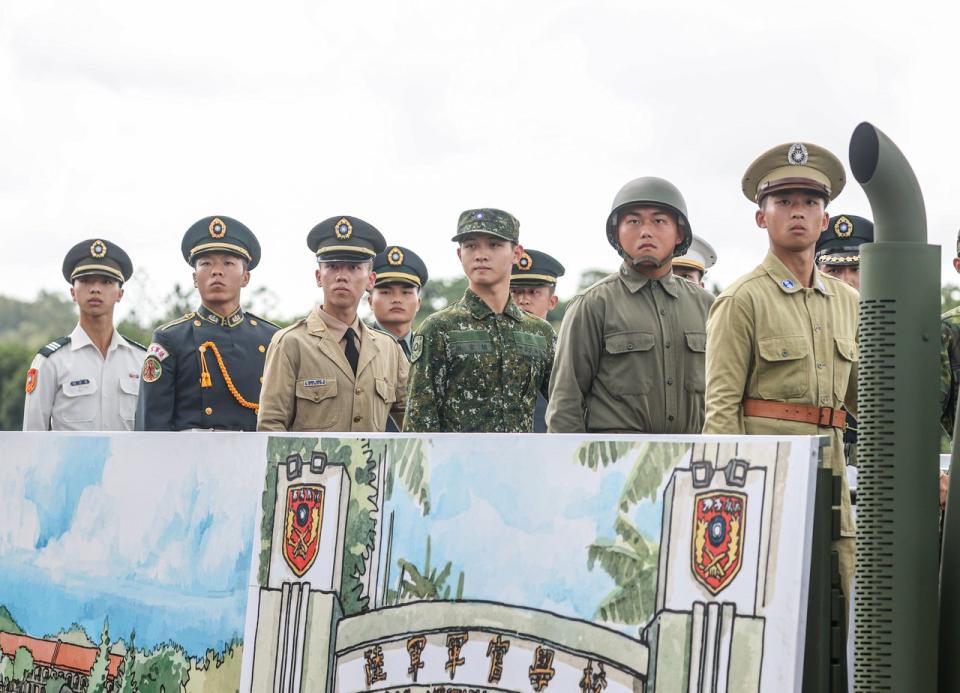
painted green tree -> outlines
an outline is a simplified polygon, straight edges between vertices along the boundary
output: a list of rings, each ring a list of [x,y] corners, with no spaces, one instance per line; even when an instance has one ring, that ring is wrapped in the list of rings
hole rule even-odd
[[[588,569],[593,570],[597,564],[614,580],[616,587],[601,600],[595,613],[595,617],[608,622],[624,624],[643,624],[653,615],[658,567],[658,544],[639,530],[631,519],[629,513],[632,508],[643,501],[655,501],[657,492],[670,472],[689,449],[689,444],[662,442],[612,441],[591,441],[580,444],[575,454],[577,463],[594,470],[631,459],[632,463],[621,491],[618,503],[618,513],[613,526],[614,538],[601,537],[587,547]]]
[[[396,590],[389,590],[386,603],[395,604],[414,601],[437,600],[451,600],[451,587],[447,583],[452,571],[452,561],[447,561],[441,570],[431,564],[431,539],[428,534],[423,569],[419,568],[411,562],[401,558],[397,562],[400,572]],[[465,580],[464,572],[460,570],[456,591],[452,597],[457,600],[462,600]]]
[[[22,681],[26,679],[29,674],[33,671],[34,665],[34,658],[31,651],[27,647],[21,646],[15,650],[13,661],[12,674],[12,679]]]
[[[105,617],[98,652],[89,679],[89,689],[90,693],[105,693],[107,686],[107,677],[108,671],[110,650],[109,629],[108,619]]]

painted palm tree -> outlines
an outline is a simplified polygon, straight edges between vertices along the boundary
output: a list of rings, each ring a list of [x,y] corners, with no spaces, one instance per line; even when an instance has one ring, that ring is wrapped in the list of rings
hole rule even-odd
[[[427,540],[425,560],[423,568],[419,569],[412,563],[404,559],[398,559],[397,563],[400,570],[400,574],[396,592],[391,591],[389,602],[395,604],[412,601],[451,600],[451,586],[446,583],[452,572],[452,561],[447,561],[443,568],[438,570],[436,566],[431,567],[431,540],[428,535]],[[463,571],[460,571],[454,600],[462,600],[465,577]]]

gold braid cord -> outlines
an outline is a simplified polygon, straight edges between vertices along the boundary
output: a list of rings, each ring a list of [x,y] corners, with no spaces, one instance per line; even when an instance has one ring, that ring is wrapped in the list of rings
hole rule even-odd
[[[201,388],[208,388],[212,386],[211,377],[205,359],[205,352],[207,348],[212,349],[227,387],[229,391],[241,406],[252,410],[258,414],[259,412],[259,404],[254,402],[250,402],[241,395],[234,384],[225,366],[224,362],[216,344],[212,341],[207,341],[200,345],[199,349],[201,364]]]

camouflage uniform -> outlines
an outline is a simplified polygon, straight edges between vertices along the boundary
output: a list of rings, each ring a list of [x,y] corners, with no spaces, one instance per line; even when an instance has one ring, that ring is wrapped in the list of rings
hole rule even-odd
[[[429,317],[423,322],[414,338],[404,432],[532,432],[534,410],[538,393],[546,396],[553,362],[555,339],[552,328],[546,321],[522,311],[510,299],[503,314],[494,313],[475,293],[468,289],[462,299]]]
[[[940,391],[941,413],[941,425],[947,437],[952,437],[960,383],[960,306],[943,314],[941,318],[941,384]]]

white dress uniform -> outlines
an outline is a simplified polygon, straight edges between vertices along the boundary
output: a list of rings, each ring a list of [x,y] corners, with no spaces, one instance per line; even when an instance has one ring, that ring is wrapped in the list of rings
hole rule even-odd
[[[36,355],[28,372],[23,425],[23,430],[89,431],[133,430],[142,364],[146,355],[144,347],[122,336],[115,329],[105,358],[79,324],[68,337],[50,343]]]

